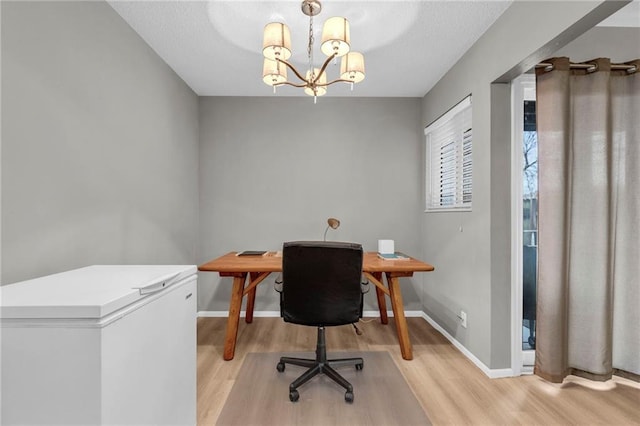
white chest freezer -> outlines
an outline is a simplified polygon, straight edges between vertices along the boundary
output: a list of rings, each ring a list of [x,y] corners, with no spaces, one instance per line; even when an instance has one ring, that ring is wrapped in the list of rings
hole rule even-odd
[[[0,287],[1,424],[127,425],[196,425],[196,294],[197,270],[194,265],[96,265]]]

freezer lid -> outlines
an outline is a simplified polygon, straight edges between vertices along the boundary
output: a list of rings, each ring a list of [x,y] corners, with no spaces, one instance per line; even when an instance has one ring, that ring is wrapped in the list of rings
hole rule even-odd
[[[196,265],[95,265],[43,277],[6,285],[0,287],[0,319],[82,318],[101,318],[153,294],[167,289],[186,278],[197,273]]]

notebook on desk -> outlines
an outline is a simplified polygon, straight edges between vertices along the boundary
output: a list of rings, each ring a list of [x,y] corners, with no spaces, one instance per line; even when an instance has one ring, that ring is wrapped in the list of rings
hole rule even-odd
[[[382,259],[389,260],[408,260],[411,258],[410,257],[400,252],[388,253],[383,253],[377,252],[378,256]]]
[[[247,250],[236,253],[236,256],[264,256],[267,252],[268,251],[252,250]]]

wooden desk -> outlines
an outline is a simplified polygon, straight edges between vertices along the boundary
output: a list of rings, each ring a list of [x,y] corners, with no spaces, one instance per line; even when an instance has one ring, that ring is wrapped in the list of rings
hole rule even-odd
[[[247,296],[246,316],[245,321],[250,324],[253,320],[256,286],[262,282],[271,272],[282,272],[282,258],[271,252],[264,256],[236,256],[236,252],[231,252],[199,266],[200,271],[218,272],[221,277],[233,277],[233,285],[230,303],[223,358],[227,360],[233,359],[235,350],[239,320],[243,296]],[[395,320],[397,333],[403,359],[409,360],[413,359],[412,350],[404,310],[399,278],[413,276],[414,272],[435,270],[433,266],[413,258],[406,260],[384,260],[379,258],[375,252],[365,252],[363,260],[363,274],[375,285],[381,323],[388,324],[385,295],[389,295]],[[382,276],[386,276],[387,286],[385,287]],[[245,287],[247,275],[250,279]]]

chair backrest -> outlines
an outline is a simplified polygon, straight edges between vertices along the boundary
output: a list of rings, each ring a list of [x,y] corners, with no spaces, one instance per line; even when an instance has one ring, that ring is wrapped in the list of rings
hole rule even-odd
[[[281,302],[282,316],[286,322],[314,326],[329,326],[356,323],[362,314],[362,294],[360,285],[363,253],[361,244],[338,242],[300,241],[298,242],[286,242],[283,246],[283,286]]]

